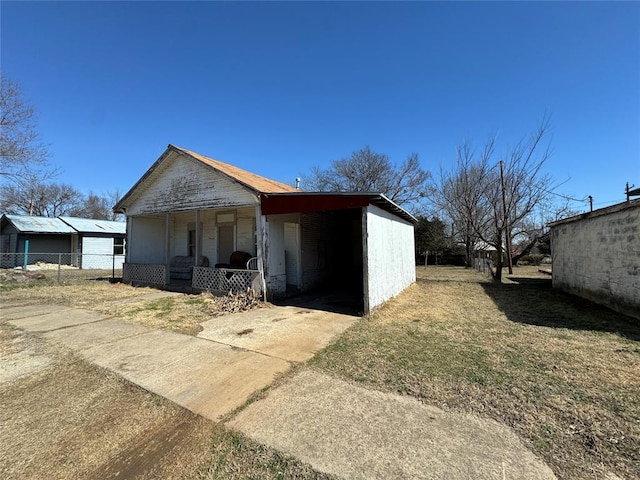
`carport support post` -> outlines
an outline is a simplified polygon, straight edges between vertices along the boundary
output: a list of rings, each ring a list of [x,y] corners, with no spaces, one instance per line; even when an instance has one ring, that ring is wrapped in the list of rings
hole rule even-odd
[[[58,264],[57,279],[57,283],[60,284],[61,276],[61,259],[62,253],[59,253],[58,256]]]
[[[261,279],[261,286],[263,290],[262,294],[265,301],[267,300],[266,277],[266,270],[268,270],[267,263],[267,244],[266,223],[265,218],[262,214],[261,206],[259,203],[256,207],[256,232],[257,236],[256,241],[256,254],[258,258],[258,270],[260,271]]]

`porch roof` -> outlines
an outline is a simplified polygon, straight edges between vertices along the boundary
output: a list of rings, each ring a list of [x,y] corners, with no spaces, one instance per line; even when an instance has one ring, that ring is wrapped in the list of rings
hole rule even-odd
[[[370,205],[374,205],[395,215],[411,223],[416,223],[417,219],[408,212],[380,193],[368,192],[306,192],[296,191],[291,193],[261,194],[261,208],[263,214],[303,213],[360,208]]]

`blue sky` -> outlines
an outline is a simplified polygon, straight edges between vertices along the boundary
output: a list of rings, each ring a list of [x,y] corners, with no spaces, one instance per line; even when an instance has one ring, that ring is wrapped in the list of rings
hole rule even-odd
[[[22,85],[25,98],[38,109],[38,128],[53,154],[51,161],[65,172],[58,179],[85,191],[128,190],[171,143],[290,184],[315,165],[324,167],[366,145],[398,162],[416,151],[424,168],[435,172],[454,163],[456,146],[465,138],[480,146],[497,132],[500,154],[532,131],[545,114],[550,115],[552,155],[546,169],[561,186],[558,192],[580,199],[592,194],[598,207],[624,200],[625,181],[640,185],[640,2],[512,2],[313,3],[123,2],[0,2],[1,25],[1,65],[5,74]],[[572,205],[585,210],[585,202]]]

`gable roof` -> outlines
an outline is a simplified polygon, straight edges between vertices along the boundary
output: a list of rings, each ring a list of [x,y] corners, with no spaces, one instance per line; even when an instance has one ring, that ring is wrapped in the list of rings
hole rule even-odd
[[[253,173],[232,165],[225,163],[186,149],[169,144],[164,152],[156,161],[134,185],[113,207],[114,211],[121,211],[128,201],[138,189],[169,156],[172,153],[176,153],[214,170],[233,181],[252,191],[254,194],[269,193],[282,193],[299,191],[294,187]]]
[[[210,158],[189,150],[169,144],[168,148],[174,150],[199,161],[211,167],[230,178],[259,193],[277,193],[294,192],[299,191],[294,187],[253,173],[232,165]]]
[[[29,216],[6,214],[1,217],[14,226],[14,228],[20,232],[25,233],[54,234],[74,234],[77,232],[73,228],[58,218],[43,217],[37,216]]]

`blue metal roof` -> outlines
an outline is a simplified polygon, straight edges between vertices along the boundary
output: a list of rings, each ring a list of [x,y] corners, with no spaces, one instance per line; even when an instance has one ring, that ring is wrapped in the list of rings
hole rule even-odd
[[[10,215],[8,214],[3,216],[19,231],[25,233],[59,234],[74,234],[77,232],[73,228],[62,221],[58,218],[32,216]]]
[[[80,233],[90,233],[113,234],[126,234],[126,223],[113,221],[89,219],[74,217],[57,217]]]
[[[96,233],[110,235],[124,235],[126,232],[126,223],[112,221],[88,219],[73,217],[59,217],[55,218],[47,217],[5,214],[3,217],[13,225],[20,233],[61,234],[77,234],[75,233],[87,234]]]

